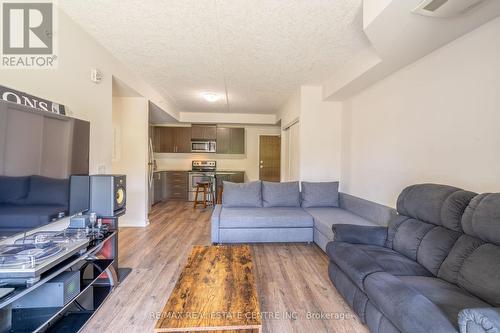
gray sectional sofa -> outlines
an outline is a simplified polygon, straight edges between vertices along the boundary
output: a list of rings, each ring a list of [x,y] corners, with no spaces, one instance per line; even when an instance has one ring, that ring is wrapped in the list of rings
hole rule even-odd
[[[397,204],[398,215],[392,219],[388,227],[357,226],[346,224],[333,225],[335,240],[327,245],[327,253],[330,259],[329,275],[337,289],[372,332],[388,333],[395,332],[427,333],[432,332],[492,333],[500,330],[500,194],[476,194],[453,187],[433,184],[408,186],[400,195]]]
[[[297,182],[282,183],[262,182],[259,181],[241,184],[224,182],[222,205],[216,205],[212,215],[212,243],[247,243],[270,242],[314,242],[325,251],[327,243],[333,240],[332,224],[345,223],[371,226],[386,225],[396,213],[394,209],[352,196],[338,192],[338,182],[326,182],[320,183],[302,182],[302,193]]]
[[[244,184],[224,184],[223,204],[215,207],[212,217],[212,243],[291,242],[314,242],[326,252],[329,258],[329,275],[334,285],[348,303],[373,333],[428,333],[433,332],[500,333],[500,194],[478,194],[450,186],[431,184],[413,185],[403,190],[398,199],[396,210],[345,194],[337,193],[338,183],[302,183],[302,194],[297,183],[274,184],[256,182]]]

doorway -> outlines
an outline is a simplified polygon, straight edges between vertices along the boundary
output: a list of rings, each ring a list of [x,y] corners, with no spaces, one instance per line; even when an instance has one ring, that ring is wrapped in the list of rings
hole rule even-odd
[[[259,141],[259,180],[265,181],[280,182],[281,176],[281,140],[280,136],[261,135]]]

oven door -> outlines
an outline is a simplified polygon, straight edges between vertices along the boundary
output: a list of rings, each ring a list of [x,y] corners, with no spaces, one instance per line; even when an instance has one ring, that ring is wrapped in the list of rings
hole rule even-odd
[[[190,179],[189,183],[190,187],[190,191],[196,191],[196,189],[197,183],[202,182],[211,182],[213,183],[215,178],[213,174],[201,173],[190,173]]]
[[[212,184],[212,191],[215,192],[215,175],[212,173],[204,173],[193,172],[189,173],[189,201],[194,201],[195,194],[196,188],[198,182],[211,182]]]

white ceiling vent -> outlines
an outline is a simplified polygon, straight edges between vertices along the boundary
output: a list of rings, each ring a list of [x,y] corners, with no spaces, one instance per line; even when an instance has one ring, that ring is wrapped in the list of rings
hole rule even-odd
[[[462,14],[486,0],[424,0],[411,12],[418,14],[428,16],[441,18],[458,16]]]

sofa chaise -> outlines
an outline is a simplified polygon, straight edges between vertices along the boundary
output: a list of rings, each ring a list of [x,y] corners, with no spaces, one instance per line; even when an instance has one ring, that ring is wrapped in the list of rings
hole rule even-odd
[[[335,239],[327,245],[327,254],[330,260],[329,275],[334,285],[353,309],[372,332],[389,333],[395,332],[422,333],[436,332],[489,333],[499,332],[500,326],[500,194],[477,194],[450,186],[429,184],[411,186],[403,190],[397,201],[398,215],[392,218],[388,227],[336,224],[332,226]]]
[[[302,182],[302,193],[298,182],[278,183],[256,181],[242,184],[224,182],[224,191],[221,205],[216,205],[212,215],[211,233],[212,243],[247,243],[270,242],[314,242],[325,251],[327,243],[333,239],[332,225],[338,223],[346,223],[358,225],[375,226],[380,225],[385,226],[396,213],[394,209],[346,194],[338,192],[338,182],[328,182],[322,183]]]

